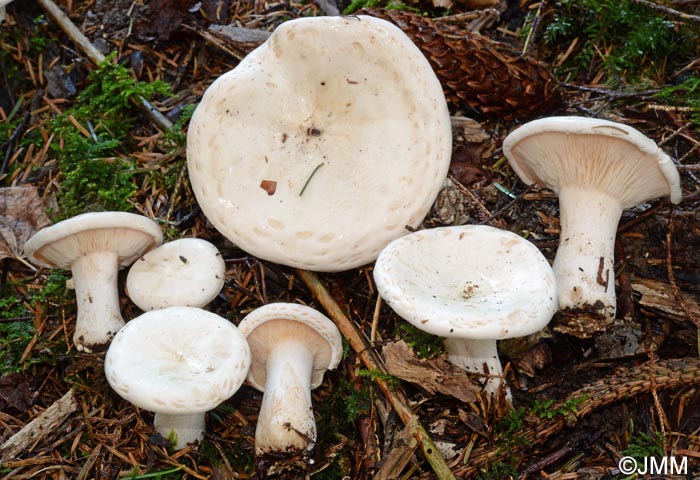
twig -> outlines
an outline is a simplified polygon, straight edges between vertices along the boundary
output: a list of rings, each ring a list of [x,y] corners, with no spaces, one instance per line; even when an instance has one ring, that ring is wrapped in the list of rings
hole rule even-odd
[[[663,6],[647,0],[633,0],[633,2],[664,13],[668,15],[676,17],[681,19],[700,23],[700,16],[689,14]]]
[[[510,201],[504,206],[492,214],[487,218],[479,222],[478,225],[483,225],[487,224],[493,220],[501,215],[502,213],[511,208],[519,201],[529,192],[534,188],[535,184],[534,183],[526,187],[525,191],[518,195]]]
[[[297,273],[336,324],[341,332],[367,369],[388,374],[385,368],[352,321],[348,319],[342,310],[315,273],[297,268]],[[436,446],[409,406],[408,401],[404,394],[392,387],[381,376],[375,376],[374,381],[389,401],[394,409],[411,433],[412,437],[419,443],[423,453],[433,469],[439,480],[455,478]]]
[[[536,38],[539,28],[541,21],[541,16],[545,6],[548,0],[542,0],[539,4],[526,39],[523,46],[522,51],[521,50],[522,55],[526,55],[528,51],[530,44],[534,42]]]
[[[66,394],[32,420],[0,446],[0,464],[15,458],[21,453],[26,450],[31,450],[35,444],[48,434],[54,433],[55,429],[63,423],[67,417],[77,410],[77,404],[73,390],[69,390]]]
[[[530,450],[537,445],[545,443],[549,438],[567,427],[572,427],[585,416],[596,410],[616,402],[623,401],[641,394],[650,392],[654,388],[660,390],[700,384],[700,358],[682,358],[655,362],[653,367],[647,364],[621,369],[611,376],[597,381],[574,392],[552,406],[552,411],[562,408],[568,410],[572,404],[577,404],[576,409],[566,416],[560,416],[547,420],[541,419],[534,426],[529,426],[518,432],[518,447],[512,441],[506,446],[495,446],[491,445],[474,449],[467,465],[454,473],[472,479],[483,465],[505,460],[510,456],[523,455],[524,448]]]
[[[669,213],[668,224],[666,238],[666,260],[667,274],[673,295],[676,301],[686,315],[696,328],[697,349],[700,354],[700,319],[694,315],[692,311],[688,307],[682,296],[675,280],[675,275],[673,272],[673,265],[671,252],[675,207],[671,206]]]
[[[565,87],[587,92],[596,93],[612,99],[633,99],[637,98],[641,100],[652,98],[662,90],[660,89],[654,89],[638,92],[623,92],[588,86],[565,83],[560,84]]]
[[[84,52],[90,61],[97,65],[105,61],[105,56],[95,48],[86,36],[75,26],[67,15],[51,0],[35,0],[59,26],[64,33]],[[168,130],[172,128],[172,123],[164,116],[149,102],[143,97],[138,95],[132,97],[132,101],[149,119],[153,124],[162,130]]]

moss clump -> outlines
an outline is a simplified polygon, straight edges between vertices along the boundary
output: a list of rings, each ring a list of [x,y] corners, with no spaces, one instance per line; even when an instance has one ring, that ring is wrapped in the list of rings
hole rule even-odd
[[[55,138],[51,144],[51,152],[57,157],[62,176],[61,187],[58,194],[58,201],[61,208],[59,217],[66,218],[86,211],[115,210],[127,211],[133,209],[128,201],[134,194],[137,188],[134,178],[134,161],[124,153],[130,150],[133,135],[131,131],[137,118],[131,99],[138,96],[149,99],[158,94],[168,94],[170,89],[166,83],[159,81],[148,83],[134,81],[126,67],[113,63],[111,56],[103,62],[89,75],[87,87],[78,95],[76,103],[49,123],[49,133]]]
[[[603,80],[610,84],[647,82],[656,78],[663,78],[670,65],[669,57],[677,64],[689,59],[695,54],[693,46],[697,40],[697,32],[685,26],[675,24],[656,11],[629,0],[563,0],[556,3],[554,16],[548,22],[544,30],[545,43],[550,47],[557,49],[557,54],[562,53],[578,38],[578,45],[560,69],[560,76],[577,76],[582,73],[587,77],[594,77],[602,70],[605,74]]]

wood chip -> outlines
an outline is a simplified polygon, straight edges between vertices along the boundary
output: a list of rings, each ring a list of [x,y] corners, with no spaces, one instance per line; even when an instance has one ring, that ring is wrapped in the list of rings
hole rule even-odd
[[[73,391],[69,390],[67,393],[21,429],[0,446],[0,463],[4,463],[9,460],[15,458],[22,452],[30,449],[45,436],[54,433],[55,429],[65,421],[71,414],[77,410],[77,403]]]

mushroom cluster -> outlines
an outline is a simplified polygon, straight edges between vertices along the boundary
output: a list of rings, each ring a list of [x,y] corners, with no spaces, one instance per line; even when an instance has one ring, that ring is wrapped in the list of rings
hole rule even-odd
[[[285,22],[257,49],[210,86],[193,116],[188,134],[187,159],[193,190],[205,215],[227,239],[254,256],[288,266],[330,272],[350,269],[376,260],[374,276],[379,293],[396,313],[420,329],[444,337],[449,359],[455,364],[484,378],[484,392],[509,396],[498,355],[496,340],[534,333],[546,326],[558,308],[586,313],[565,332],[582,333],[581,319],[593,318],[603,329],[615,316],[613,244],[622,209],[667,194],[675,204],[680,198],[679,178],[672,161],[653,142],[631,127],[603,120],[557,117],[527,123],[507,136],[502,151],[525,183],[547,186],[560,195],[561,239],[553,269],[536,246],[514,233],[484,226],[460,226],[408,232],[421,224],[447,174],[451,153],[450,119],[442,89],[427,60],[400,29],[383,20],[362,16],[307,18]],[[37,232],[24,246],[30,259],[38,265],[73,270],[78,309],[74,340],[77,350],[90,351],[110,344],[105,359],[105,376],[115,392],[139,407],[154,412],[155,429],[180,447],[203,438],[205,413],[233,395],[245,381],[264,394],[254,438],[257,455],[309,452],[317,437],[310,391],[320,385],[327,370],[337,368],[342,355],[342,337],[334,322],[309,306],[272,302],[248,313],[238,325],[203,309],[224,287],[225,263],[215,246],[200,239],[182,239],[163,244],[161,229],[150,219],[121,211],[83,214]],[[133,264],[126,280],[126,293],[145,313],[125,323],[120,311],[117,278],[119,269]]]

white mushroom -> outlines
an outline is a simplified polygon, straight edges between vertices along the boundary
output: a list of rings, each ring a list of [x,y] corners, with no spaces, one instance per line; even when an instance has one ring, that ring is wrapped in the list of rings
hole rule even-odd
[[[163,240],[162,233],[158,225],[146,217],[124,212],[100,212],[82,214],[41,230],[25,243],[25,252],[31,261],[44,267],[53,268],[71,269],[77,298],[77,319],[73,340],[78,350],[88,351],[107,344],[124,323],[120,310],[117,281],[119,269],[130,265],[145,252],[161,244]]]
[[[173,438],[177,449],[202,438],[205,427],[205,412],[212,409],[233,395],[242,385],[250,365],[250,351],[243,335],[232,323],[210,312],[195,307],[171,307],[144,313],[131,321],[117,333],[108,350],[105,360],[105,373],[110,386],[122,397],[138,407],[155,413],[154,424],[157,431],[165,438]]]
[[[321,313],[309,307],[286,303],[272,303],[256,309],[245,317],[238,326],[245,336],[251,349],[252,361],[247,382],[264,393],[256,430],[255,448],[258,455],[269,453],[290,453],[303,452],[312,448],[316,439],[316,427],[311,400],[311,390],[318,387],[322,382],[325,371],[337,367],[342,355],[342,338],[335,324]]]
[[[447,173],[451,154],[451,124],[442,88],[425,57],[399,28],[383,20],[365,16],[303,18],[282,23],[262,46],[251,53],[233,70],[220,77],[206,91],[190,122],[187,146],[188,167],[194,193],[205,215],[224,236],[252,255],[282,264],[319,271],[341,271],[371,262],[388,242],[407,233],[406,226],[416,227],[429,210]]]
[[[375,265],[374,276],[380,295],[397,314],[418,328],[429,333],[445,337],[444,344],[451,362],[467,371],[489,375],[483,390],[492,394],[496,392],[501,381],[502,370],[497,351],[497,340],[532,334],[546,326],[557,309],[557,294],[554,274],[548,262],[534,245],[516,234],[486,226],[454,226],[418,231],[391,242],[380,254]]]
[[[660,196],[669,196],[673,204],[681,200],[679,175],[672,161],[654,142],[635,129],[619,123],[598,119],[574,117],[550,117],[525,124],[508,135],[503,143],[503,152],[518,175],[528,185],[535,184],[552,189],[559,196],[561,232],[559,245],[553,267],[557,277],[560,306],[566,315],[556,329],[584,338],[603,329],[614,320],[616,307],[614,264],[614,242],[622,210]]]
[[[213,300],[223,287],[225,278],[225,265],[222,255],[215,246],[205,240],[193,238],[185,238],[165,243],[147,253],[132,265],[127,276],[126,289],[128,295],[135,304],[145,311],[175,306],[184,306],[203,307]]]

